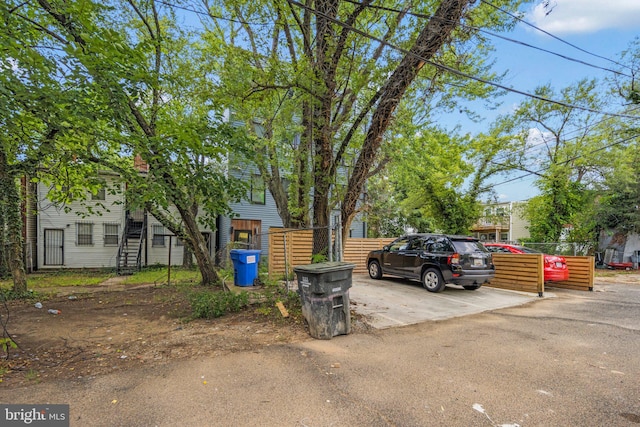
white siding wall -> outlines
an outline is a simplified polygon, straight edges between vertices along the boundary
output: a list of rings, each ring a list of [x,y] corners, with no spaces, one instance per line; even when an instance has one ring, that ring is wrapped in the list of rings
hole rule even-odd
[[[162,227],[158,220],[149,214],[147,221],[147,235],[146,248],[148,252],[146,257],[147,265],[156,265],[154,264],[168,265],[169,261],[169,250],[171,250],[171,265],[182,265],[183,261],[183,255],[184,246],[177,244],[177,237],[164,237],[164,244],[154,246],[154,229],[157,230]],[[202,233],[211,233],[211,255],[214,255],[215,234],[211,231],[209,227],[200,224],[200,229]],[[163,231],[164,234],[172,234],[165,228]],[[143,252],[143,263],[145,259],[145,255]],[[176,212],[175,207],[171,212]],[[160,238],[157,239],[159,244]],[[169,243],[172,246],[169,248]]]
[[[511,221],[510,230],[511,234],[510,241],[517,241],[521,239],[530,237],[529,229],[528,228],[530,224],[527,220],[523,218],[523,210],[526,206],[526,202],[512,202],[510,209],[511,211]]]
[[[98,209],[101,215],[95,214],[84,218],[76,213],[84,210],[79,202],[74,202],[66,206],[71,209],[67,214],[64,207],[54,206],[47,198],[49,188],[42,184],[37,185],[37,203],[38,207],[37,228],[37,263],[39,269],[57,268],[90,268],[115,267],[118,247],[114,245],[104,245],[104,223],[119,223],[118,234],[122,233],[124,222],[124,204],[114,202],[121,202],[123,198],[122,193],[113,195],[106,191],[105,200],[100,202],[109,210]],[[62,230],[64,235],[63,246],[63,265],[45,265],[44,233],[48,229]],[[93,224],[93,243],[89,245],[77,245],[76,226],[81,222]],[[91,196],[88,191],[86,204],[97,203],[91,201]],[[108,177],[109,186],[113,184],[113,179]]]

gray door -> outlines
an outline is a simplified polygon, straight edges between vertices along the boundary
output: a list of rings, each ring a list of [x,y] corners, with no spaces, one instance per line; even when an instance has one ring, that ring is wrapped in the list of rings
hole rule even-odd
[[[60,229],[44,229],[44,265],[63,265],[64,260],[63,256],[64,252],[64,230]]]

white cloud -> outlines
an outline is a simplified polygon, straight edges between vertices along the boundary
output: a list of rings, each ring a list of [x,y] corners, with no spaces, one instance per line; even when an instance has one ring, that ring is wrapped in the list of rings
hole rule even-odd
[[[539,0],[536,5],[527,13],[526,19],[537,26],[553,34],[584,33],[592,33],[600,30],[611,29],[619,29],[640,28],[640,0],[609,0],[605,2],[601,0],[548,0],[549,5],[545,9],[543,2]]]

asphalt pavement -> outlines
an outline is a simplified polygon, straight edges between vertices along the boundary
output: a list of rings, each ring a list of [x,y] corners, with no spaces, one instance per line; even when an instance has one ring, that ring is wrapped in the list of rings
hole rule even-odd
[[[274,345],[256,350],[157,365],[62,383],[45,383],[11,390],[11,402],[70,403],[71,426],[440,426],[637,426],[640,422],[640,283],[630,281],[596,284],[594,293],[554,289],[555,298],[536,298],[528,303],[466,315],[338,336],[328,340],[310,339],[300,343]],[[503,296],[488,288],[473,292],[445,290],[437,301],[442,305],[458,293],[470,302],[455,304],[477,310],[478,297]],[[418,290],[430,299],[434,296],[416,286],[392,282],[409,293],[409,300],[416,298]],[[357,282],[353,288],[353,300],[364,306],[363,300]],[[397,314],[386,312],[397,323]]]

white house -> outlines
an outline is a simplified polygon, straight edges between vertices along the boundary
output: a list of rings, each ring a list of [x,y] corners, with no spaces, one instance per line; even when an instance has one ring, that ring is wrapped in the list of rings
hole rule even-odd
[[[501,203],[485,204],[483,207],[483,214],[472,228],[472,235],[482,241],[491,242],[516,242],[521,239],[530,237],[528,228],[529,222],[523,216],[523,209],[527,202],[505,202]]]
[[[170,258],[172,266],[182,264],[183,252],[182,242],[170,233],[151,215],[141,211],[129,211],[125,201],[123,185],[114,174],[102,173],[108,188],[103,188],[95,194],[87,191],[86,200],[73,202],[63,206],[56,205],[49,200],[49,187],[41,183],[35,185],[35,212],[31,213],[34,219],[26,223],[35,223],[34,231],[27,241],[27,265],[31,265],[36,269],[82,268],[118,268],[118,260],[125,261],[126,267],[132,267],[138,258],[141,265],[168,264]],[[202,232],[213,256],[214,232],[203,225]],[[132,233],[132,226],[137,227]]]

